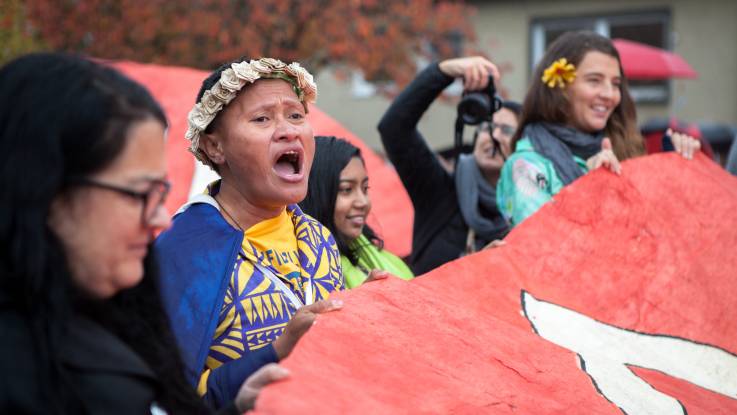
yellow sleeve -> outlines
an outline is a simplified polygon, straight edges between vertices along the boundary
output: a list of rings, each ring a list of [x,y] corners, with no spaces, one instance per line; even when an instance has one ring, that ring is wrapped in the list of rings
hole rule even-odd
[[[206,368],[201,375],[197,388],[197,392],[201,397],[205,395],[207,391],[207,383],[211,370],[210,368]]]

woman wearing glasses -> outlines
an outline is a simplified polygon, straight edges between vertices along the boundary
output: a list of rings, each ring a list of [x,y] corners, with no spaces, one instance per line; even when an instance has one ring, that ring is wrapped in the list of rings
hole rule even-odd
[[[417,276],[463,255],[477,251],[493,241],[501,238],[507,233],[507,225],[496,207],[495,192],[496,182],[505,157],[510,154],[509,143],[517,125],[520,106],[509,102],[505,108],[495,113],[492,125],[484,124],[477,130],[473,154],[460,156],[453,174],[444,169],[418,130],[417,125],[422,115],[443,90],[457,78],[463,78],[465,91],[485,89],[490,75],[498,79],[498,72],[494,64],[482,57],[465,57],[428,65],[394,101],[384,115],[378,127],[386,153],[396,169],[413,203],[415,210],[412,252],[409,265]],[[492,134],[501,145],[494,145]]]
[[[0,69],[0,200],[0,326],[2,330],[0,413],[86,414],[209,413],[209,409],[186,381],[184,368],[159,297],[156,267],[151,250],[153,235],[171,224],[163,204],[169,189],[164,155],[166,120],[162,110],[144,88],[112,70],[73,56],[41,54],[19,58]],[[281,368],[271,365],[249,380],[238,396],[222,412],[240,413],[249,408],[262,381],[284,376]]]

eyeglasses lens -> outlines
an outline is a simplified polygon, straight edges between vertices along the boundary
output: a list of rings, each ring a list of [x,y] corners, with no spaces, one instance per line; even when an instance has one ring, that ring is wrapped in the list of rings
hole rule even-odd
[[[515,128],[509,125],[505,124],[500,124],[492,123],[491,126],[492,131],[496,129],[497,128],[499,128],[502,133],[503,134],[511,137],[516,132]]]
[[[159,209],[165,202],[169,192],[170,186],[168,182],[155,182],[147,193],[146,196],[144,210],[144,219],[146,223],[149,223],[154,217]]]

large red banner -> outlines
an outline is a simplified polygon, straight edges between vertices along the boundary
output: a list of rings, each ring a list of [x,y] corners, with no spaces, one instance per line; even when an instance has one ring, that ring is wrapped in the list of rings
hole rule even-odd
[[[737,204],[737,180],[701,154],[690,162],[672,153],[625,161],[621,178],[603,170],[594,171],[562,191],[554,200],[511,232],[505,246],[462,258],[410,282],[394,279],[378,281],[338,295],[345,300],[344,310],[322,315],[284,364],[292,373],[291,379],[266,387],[257,403],[257,414],[319,413],[324,414],[474,414],[497,413],[553,414],[737,414]]]
[[[285,363],[292,373],[290,380],[267,387],[256,405],[258,414],[322,413],[477,414],[481,413],[590,414],[737,414],[737,254],[737,180],[702,156],[689,162],[670,153],[625,162],[622,178],[597,170],[571,185],[507,236],[508,245],[457,260],[413,281],[382,280],[339,295],[346,301],[344,310],[321,316]],[[169,174],[175,186],[167,206],[172,212],[193,193],[194,159],[186,150],[186,117],[206,72],[185,68],[119,62],[110,64],[147,86],[162,104],[170,120],[168,150]],[[363,150],[371,180],[374,211],[373,224],[383,232],[387,248],[403,256],[410,253],[412,206],[394,171],[363,145],[359,139],[314,106],[309,115],[316,134],[346,137]]]

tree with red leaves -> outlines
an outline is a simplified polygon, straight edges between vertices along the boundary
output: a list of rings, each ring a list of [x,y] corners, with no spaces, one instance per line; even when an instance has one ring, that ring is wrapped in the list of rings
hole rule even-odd
[[[155,0],[26,0],[29,21],[51,49],[79,52],[100,58],[123,59],[210,69],[226,61],[242,56],[252,57],[271,56],[287,61],[299,61],[314,72],[327,65],[360,69],[368,81],[389,80],[401,85],[409,81],[415,73],[415,61],[418,56],[440,59],[468,52],[464,45],[470,44],[476,39],[468,19],[471,9],[460,2],[421,0],[262,0],[258,1],[208,0],[172,1]]]

